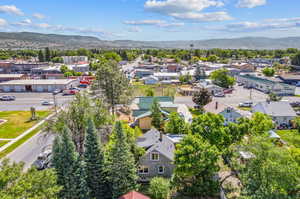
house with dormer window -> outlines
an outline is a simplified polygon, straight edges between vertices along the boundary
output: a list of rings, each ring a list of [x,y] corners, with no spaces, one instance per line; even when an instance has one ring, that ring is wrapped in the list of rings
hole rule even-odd
[[[172,175],[174,167],[173,161],[174,161],[175,144],[179,141],[178,136],[174,139],[171,135],[165,135],[157,130],[153,128],[137,139],[137,145],[145,149],[145,154],[141,157],[139,161],[138,174],[141,182],[146,182],[150,181],[154,177],[159,177],[170,178]]]

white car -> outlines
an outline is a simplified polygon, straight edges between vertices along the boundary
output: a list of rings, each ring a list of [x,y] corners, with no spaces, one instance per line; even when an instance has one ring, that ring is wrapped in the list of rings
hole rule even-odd
[[[54,105],[54,103],[49,101],[43,101],[42,104],[43,105],[47,106],[52,105]]]
[[[253,103],[254,102],[241,102],[243,103],[239,103],[239,107],[250,107],[248,108],[252,107]]]

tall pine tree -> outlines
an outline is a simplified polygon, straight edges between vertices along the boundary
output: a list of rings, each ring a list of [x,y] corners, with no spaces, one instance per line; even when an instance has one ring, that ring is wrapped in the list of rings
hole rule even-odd
[[[45,61],[49,62],[51,59],[51,53],[49,48],[47,46],[45,49]]]
[[[107,171],[105,168],[105,164],[104,153],[100,144],[100,140],[96,133],[95,127],[92,119],[90,117],[88,120],[88,127],[86,133],[85,147],[84,158],[86,165],[87,179],[87,183],[91,191],[91,197],[97,199],[107,199],[111,198],[111,196],[109,184],[107,181]]]
[[[54,140],[53,150],[52,163],[57,173],[58,177],[58,183],[63,187],[60,193],[61,198],[68,199],[75,199],[76,192],[80,186],[85,183],[86,178],[82,177],[78,178],[78,172],[82,172],[78,162],[79,155],[75,150],[75,146],[70,136],[69,130],[65,127],[61,135],[56,137],[55,142]],[[85,190],[82,187],[81,190]],[[80,199],[82,198],[77,198]]]
[[[130,191],[137,189],[137,173],[133,155],[130,151],[129,146],[120,121],[116,122],[114,131],[116,140],[115,141],[110,149],[109,154],[109,171],[110,169],[109,176],[110,182],[112,186],[112,198],[117,198],[122,195]]]
[[[156,129],[161,130],[163,123],[163,117],[162,115],[160,106],[157,99],[155,98],[154,97],[153,103],[151,109],[152,115],[151,113],[152,121],[151,123]]]
[[[44,54],[42,50],[39,50],[38,55],[39,62],[44,62],[45,60]]]
[[[73,199],[87,199],[91,198],[90,195],[90,190],[87,184],[87,174],[85,169],[85,165],[83,161],[78,158],[78,159],[75,163],[73,170],[74,172],[73,171],[72,181],[74,185]]]

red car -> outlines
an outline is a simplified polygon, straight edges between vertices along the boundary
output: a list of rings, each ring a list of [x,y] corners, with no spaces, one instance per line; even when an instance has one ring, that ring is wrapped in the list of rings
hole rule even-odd
[[[232,88],[228,88],[230,89],[224,89],[223,93],[224,91],[224,94],[231,94],[232,93],[234,89]]]

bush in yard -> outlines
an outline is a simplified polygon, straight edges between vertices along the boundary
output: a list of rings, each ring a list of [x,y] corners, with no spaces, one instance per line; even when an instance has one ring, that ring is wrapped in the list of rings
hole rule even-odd
[[[152,199],[168,199],[170,194],[170,184],[169,180],[161,177],[155,177],[150,181],[150,185],[148,191],[148,192]]]

